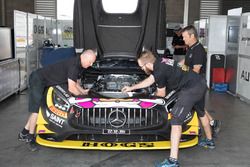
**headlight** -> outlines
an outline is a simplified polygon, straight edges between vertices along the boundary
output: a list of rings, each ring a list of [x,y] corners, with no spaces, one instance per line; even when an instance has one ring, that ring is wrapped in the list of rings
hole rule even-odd
[[[66,98],[59,92],[59,91],[55,90],[53,92],[53,102],[55,107],[63,111],[69,111],[70,107],[70,105]]]

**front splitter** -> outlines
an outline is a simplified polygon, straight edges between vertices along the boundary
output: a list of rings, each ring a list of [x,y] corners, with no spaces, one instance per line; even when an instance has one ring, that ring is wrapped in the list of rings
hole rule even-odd
[[[42,138],[38,135],[37,135],[36,139],[37,143],[44,146],[58,148],[73,149],[94,150],[155,150],[170,149],[170,141],[166,141],[148,142],[105,142],[85,141],[65,140],[60,142],[47,140]],[[198,136],[195,136],[194,138],[187,141],[181,141],[180,144],[179,148],[186,148],[194,146],[198,143]]]

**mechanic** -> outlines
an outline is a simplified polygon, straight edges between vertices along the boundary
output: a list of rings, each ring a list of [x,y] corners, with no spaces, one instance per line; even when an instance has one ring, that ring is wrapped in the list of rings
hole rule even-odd
[[[139,83],[131,86],[132,87],[126,86],[121,90],[124,92],[128,92],[132,91],[136,89],[144,88],[156,83],[157,89],[155,94],[156,96],[165,97],[166,95],[166,87],[170,93],[171,90],[179,90],[178,100],[174,106],[171,113],[172,115],[171,122],[171,148],[170,157],[157,166],[159,167],[162,166],[166,167],[169,166],[179,166],[178,160],[179,144],[181,136],[182,130],[182,125],[186,116],[190,112],[193,107],[195,108],[203,126],[206,135],[209,140],[213,142],[213,147],[215,147],[212,137],[208,118],[205,114],[204,109],[200,107],[199,103],[198,103],[205,93],[207,88],[205,79],[193,71],[187,72],[184,71],[179,67],[177,62],[171,59],[164,58],[158,59],[154,56],[152,52],[148,51],[143,51],[137,60],[139,65],[143,71],[149,75],[146,79]]]
[[[68,91],[74,95],[84,95],[88,94],[89,89],[83,89],[80,85],[78,81],[80,74],[94,63],[96,59],[96,53],[92,50],[89,49],[84,51],[81,55],[76,57],[60,61],[60,62],[46,66],[46,67],[38,69],[30,75],[29,83],[30,87],[29,92],[29,112],[31,113],[26,124],[24,128],[18,135],[18,140],[23,141],[29,143],[29,148],[32,152],[38,150],[38,148],[35,139],[35,131],[39,108],[42,100],[44,91],[47,87],[60,84],[64,84],[64,83],[68,85]]]
[[[185,57],[187,46],[186,46],[182,36],[182,28],[180,27],[174,30],[174,34],[172,42],[172,46],[174,49],[173,58],[175,61],[179,61],[185,58]]]
[[[185,68],[187,70],[191,69],[205,78],[207,55],[206,57],[206,52],[204,48],[200,42],[199,44],[197,31],[194,26],[190,25],[189,25],[182,30],[182,35],[185,42],[189,47],[186,54],[185,59],[184,59],[179,63],[185,65],[184,69]],[[206,109],[205,108],[205,112],[208,117],[210,121],[210,125],[212,128],[212,133],[213,137],[216,137],[220,130],[221,125],[221,121],[219,120],[214,120],[212,116],[210,115]],[[200,142],[200,145],[204,147],[208,148],[209,142],[205,140]],[[205,107],[205,95],[202,99],[200,104]]]

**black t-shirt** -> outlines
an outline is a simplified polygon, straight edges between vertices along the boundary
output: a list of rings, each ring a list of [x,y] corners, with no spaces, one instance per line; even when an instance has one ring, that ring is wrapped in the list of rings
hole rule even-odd
[[[193,69],[193,66],[196,65],[202,65],[200,72],[200,74],[204,74],[206,71],[206,63],[207,59],[206,56],[206,52],[203,46],[198,42],[197,42],[189,48],[185,57],[185,65],[186,65],[191,69]]]
[[[183,35],[179,36],[175,34],[173,37],[172,45],[174,46],[178,45],[183,46],[185,45],[185,43],[182,36]],[[179,49],[175,48],[174,51],[174,55],[185,55],[186,53],[186,49],[182,48],[177,48]]]
[[[182,68],[178,67],[177,62],[172,59],[164,58],[160,58],[159,60],[158,58],[154,64],[154,69],[152,75],[154,76],[155,82],[158,88],[168,87],[166,88],[169,90],[177,89],[178,88],[181,81],[183,79],[184,73],[181,69]]]
[[[38,73],[42,80],[45,82],[46,86],[50,86],[60,84],[67,83],[68,79],[68,78],[76,82],[79,77],[81,76],[79,76],[83,69],[84,71],[85,69],[81,67],[80,61],[80,57],[78,56],[73,58],[63,60],[57,63],[49,65],[46,67],[39,69],[38,68]]]

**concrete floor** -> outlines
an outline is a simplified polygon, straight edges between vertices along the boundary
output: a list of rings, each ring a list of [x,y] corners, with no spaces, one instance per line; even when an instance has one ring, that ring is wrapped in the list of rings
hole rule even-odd
[[[0,141],[0,167],[53,167],[122,167],[149,167],[154,166],[155,163],[161,161],[169,155],[169,150],[157,151],[93,151],[73,150],[49,148],[41,146],[39,152],[31,152],[27,149],[27,145],[17,140],[17,134],[23,127],[28,116],[27,107],[27,90],[18,95],[14,95],[5,100],[0,103],[0,130],[1,134]],[[224,93],[209,92],[207,95],[207,107],[213,116],[223,121],[222,129],[216,141],[216,150],[206,150],[197,146],[190,148],[180,150],[180,156],[179,160],[182,166],[187,167],[250,167],[250,132],[249,128],[250,112],[250,105],[228,94]]]

